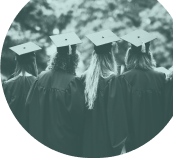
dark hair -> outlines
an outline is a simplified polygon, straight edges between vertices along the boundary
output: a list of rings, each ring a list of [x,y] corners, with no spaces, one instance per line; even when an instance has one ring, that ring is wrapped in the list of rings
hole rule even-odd
[[[16,66],[14,76],[16,76],[20,74],[22,72],[24,76],[26,71],[27,72],[31,74],[36,77],[38,76],[38,71],[36,61],[36,57],[35,53],[31,52],[33,53],[29,53],[22,55],[17,55],[16,53]]]
[[[48,68],[49,69],[53,69],[55,70],[60,68],[71,74],[76,74],[75,71],[77,67],[79,59],[78,58],[78,54],[76,54],[76,47],[77,47],[76,45],[72,45],[71,48],[72,48],[72,52],[73,53],[69,54],[69,46],[61,47],[57,48],[58,53],[55,56],[51,62]]]
[[[153,56],[150,50],[150,42],[146,43],[146,53],[143,53],[141,50],[142,46],[140,47],[136,47],[132,45],[131,48],[129,48],[126,54],[125,61],[126,66],[127,70],[134,69],[138,68],[141,69],[147,70],[155,68],[156,66],[155,59],[154,61]]]
[[[105,44],[100,46],[94,46],[95,53],[100,54],[107,54],[111,52],[112,47],[112,43],[107,43],[109,44]]]

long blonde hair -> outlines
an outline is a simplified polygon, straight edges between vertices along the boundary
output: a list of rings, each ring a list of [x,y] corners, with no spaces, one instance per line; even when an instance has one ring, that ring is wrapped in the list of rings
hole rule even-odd
[[[96,47],[95,45],[94,49],[94,53],[93,51],[91,62],[90,65],[88,69],[84,74],[85,80],[85,101],[87,105],[88,109],[93,109],[94,105],[94,101],[96,100],[97,96],[98,85],[100,77],[106,78],[113,74],[117,74],[117,68],[115,60],[114,52],[112,50],[112,45],[111,43]]]

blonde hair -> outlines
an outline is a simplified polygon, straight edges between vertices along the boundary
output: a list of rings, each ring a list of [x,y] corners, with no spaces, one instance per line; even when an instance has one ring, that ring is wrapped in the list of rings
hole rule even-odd
[[[112,45],[110,44],[112,43],[108,44],[93,48],[95,49],[95,50],[92,55],[92,57],[90,65],[88,69],[84,74],[85,80],[85,101],[87,105],[88,109],[93,109],[94,105],[94,101],[95,101],[97,97],[97,93],[99,81],[100,77],[106,78],[113,74],[116,75],[117,73],[117,67],[116,65],[114,53],[111,51]]]

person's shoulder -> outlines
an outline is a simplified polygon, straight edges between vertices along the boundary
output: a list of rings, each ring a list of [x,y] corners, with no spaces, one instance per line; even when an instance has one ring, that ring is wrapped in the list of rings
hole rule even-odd
[[[74,91],[72,92],[77,91],[81,91],[79,92],[83,93],[85,86],[85,80],[84,76],[75,76],[69,83],[66,88],[67,91]]]
[[[68,73],[64,71],[54,70],[47,70],[40,73],[40,74],[37,78],[38,86],[41,87],[45,88],[46,89],[50,89],[65,90],[70,82],[74,79],[75,76],[72,74]]]
[[[42,71],[37,77],[36,80],[40,83],[45,82],[45,81],[50,79],[53,74],[52,70],[44,70],[46,71]]]
[[[21,81],[20,83],[22,76],[17,76],[15,77],[14,77],[8,80],[3,82],[2,86],[4,90],[6,90],[10,91],[16,87],[22,86],[21,85]]]
[[[45,76],[49,76],[51,73],[51,71],[49,70],[44,70],[46,71],[42,71],[38,76],[37,79],[40,79]]]
[[[20,77],[21,79],[21,76],[17,76],[15,77],[14,77],[6,81],[5,80],[3,84],[5,85],[8,85],[13,83],[16,82]]]
[[[101,78],[101,79],[99,83],[99,87],[101,88],[98,89],[103,90],[104,90],[109,87],[113,87],[114,84],[118,84],[117,83],[119,80],[119,75],[113,74],[108,77],[106,78]]]
[[[120,75],[122,77],[123,76],[127,76],[137,74],[142,70],[134,69],[130,69],[132,70],[128,70]]]
[[[169,72],[170,71],[163,67],[157,67],[159,68],[155,68],[153,69],[153,73],[155,73],[157,75],[164,76],[168,74]]]
[[[140,76],[148,74],[151,75],[153,75],[165,77],[165,73],[156,69],[157,68],[152,68],[154,69],[146,69],[148,70],[142,69],[132,69],[122,74],[122,76],[127,76],[140,75]]]
[[[78,85],[84,85],[85,81],[85,76],[81,75],[83,76],[74,76],[70,82],[68,83],[70,84],[73,85],[71,84]]]
[[[169,73],[169,70],[163,67],[158,67],[153,70],[156,72],[167,74]]]
[[[163,71],[158,70],[154,69],[149,72],[152,74],[155,78],[159,80],[160,79],[160,80],[166,81],[166,78],[168,74],[165,70],[167,69],[164,70],[164,68],[163,68]],[[165,71],[165,72],[164,71]]]
[[[25,78],[25,82],[26,80],[30,86],[31,85],[37,80],[37,77],[33,76],[26,76]]]

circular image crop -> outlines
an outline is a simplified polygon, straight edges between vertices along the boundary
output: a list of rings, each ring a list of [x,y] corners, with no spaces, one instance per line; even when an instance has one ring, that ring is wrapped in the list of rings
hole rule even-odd
[[[46,146],[60,153],[77,157],[110,157],[128,153],[144,145],[152,139],[165,127],[172,117],[173,111],[173,21],[171,16],[157,0],[63,0],[30,0],[30,2],[21,10],[12,23],[6,36],[3,47],[1,57],[1,79],[4,92],[8,104],[12,112],[17,120],[30,135]]]

